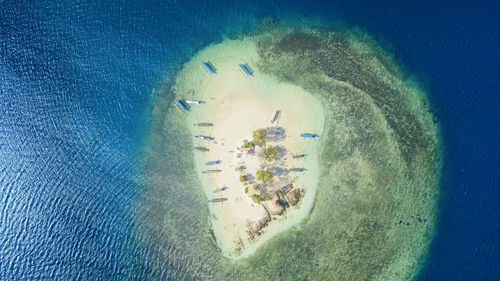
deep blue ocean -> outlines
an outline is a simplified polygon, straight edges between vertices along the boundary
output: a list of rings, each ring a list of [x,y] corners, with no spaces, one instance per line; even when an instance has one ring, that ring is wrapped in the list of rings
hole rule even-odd
[[[371,1],[231,1],[68,1],[0,1],[0,280],[138,280],[152,278],[147,247],[140,242],[134,206],[144,195],[141,188],[144,181],[139,172],[140,158],[148,128],[152,100],[156,90],[181,62],[209,43],[256,28],[263,17],[270,16],[282,21],[302,20],[359,27],[375,37],[380,44],[391,53],[410,76],[416,77],[428,93],[441,128],[444,164],[436,235],[419,280],[500,280],[500,44],[500,5],[498,1]]]

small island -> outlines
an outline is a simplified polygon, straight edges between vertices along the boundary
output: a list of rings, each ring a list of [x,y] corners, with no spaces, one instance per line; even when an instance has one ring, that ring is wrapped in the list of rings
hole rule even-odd
[[[255,42],[248,40],[241,40],[218,45],[201,52],[188,63],[179,77],[176,92],[181,94],[179,102],[191,110],[185,115],[187,124],[191,129],[195,150],[195,160],[199,176],[208,200],[214,240],[225,256],[234,258],[248,256],[264,242],[276,234],[298,224],[308,213],[311,208],[318,179],[318,161],[317,148],[321,138],[308,138],[300,135],[305,133],[321,135],[324,119],[323,107],[319,101],[300,87],[282,82],[259,72]]]
[[[433,235],[440,174],[440,146],[437,119],[425,94],[370,37],[357,30],[339,31],[264,25],[260,30],[244,36],[236,36],[208,46],[194,54],[165,84],[165,89],[152,111],[155,117],[151,142],[161,150],[149,156],[144,168],[151,169],[155,192],[151,204],[157,206],[162,220],[158,226],[165,244],[154,242],[170,261],[172,254],[185,260],[184,275],[206,280],[409,280],[416,275]],[[153,216],[154,223],[159,222],[158,216]]]

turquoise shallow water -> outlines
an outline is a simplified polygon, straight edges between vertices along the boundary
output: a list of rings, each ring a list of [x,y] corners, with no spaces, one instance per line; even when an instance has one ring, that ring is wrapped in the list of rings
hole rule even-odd
[[[110,3],[71,1],[56,4],[47,1],[27,2],[1,1],[0,6],[0,237],[0,280],[54,280],[193,279],[197,276],[184,271],[183,263],[208,273],[211,265],[203,259],[205,251],[196,260],[184,255],[182,249],[164,243],[164,237],[152,239],[163,230],[157,222],[163,218],[168,206],[157,200],[143,186],[153,183],[159,186],[174,179],[145,177],[140,171],[145,164],[139,159],[144,153],[157,158],[154,148],[144,146],[150,127],[151,100],[162,87],[160,81],[174,73],[180,62],[205,45],[256,27],[263,16],[274,16],[283,20],[299,17],[330,22],[345,20],[351,25],[358,25],[387,43],[404,65],[426,79],[431,99],[441,125],[446,146],[444,191],[437,236],[421,279],[488,280],[498,276],[498,227],[492,214],[497,213],[498,152],[495,145],[499,142],[496,126],[498,99],[492,97],[498,87],[497,73],[492,66],[498,59],[498,4],[466,5],[460,2],[371,4],[352,2],[320,2],[316,5],[298,1],[278,3],[268,1],[223,3],[202,1],[172,2],[114,2]],[[203,213],[203,208],[194,213],[188,208],[200,200],[187,189],[176,194],[173,199],[186,204],[170,211],[179,223]],[[198,234],[173,232],[172,236],[188,238]],[[158,252],[171,252],[176,259],[166,260]],[[156,198],[174,196],[165,191]],[[185,162],[173,163],[181,168]]]

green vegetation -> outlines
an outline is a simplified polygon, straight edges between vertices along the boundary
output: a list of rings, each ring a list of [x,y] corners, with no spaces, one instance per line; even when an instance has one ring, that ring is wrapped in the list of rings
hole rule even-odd
[[[267,201],[271,199],[270,198],[264,197],[262,197],[258,194],[254,194],[252,195],[252,199],[255,203],[259,203],[263,201]]]
[[[257,191],[258,188],[258,184],[256,183],[252,186],[255,191]]]
[[[245,187],[244,192],[247,193],[248,193],[248,187]]]
[[[259,170],[256,172],[256,176],[258,180],[261,180],[265,182],[268,181],[272,181],[273,177],[273,176],[272,172],[269,171]]]
[[[240,175],[240,181],[242,182],[246,182],[247,180],[245,176],[244,175]]]
[[[256,194],[254,194],[252,195],[252,199],[255,203],[259,203],[261,202],[261,198],[260,195]]]
[[[241,147],[244,148],[255,148],[255,143],[252,141],[244,143],[245,144]]]
[[[264,129],[258,129],[254,131],[253,132],[253,143],[258,145],[265,146],[266,142],[267,135],[267,131]]]
[[[275,159],[275,158],[278,153],[278,149],[276,147],[270,146],[265,150],[265,155],[268,162],[270,162]]]

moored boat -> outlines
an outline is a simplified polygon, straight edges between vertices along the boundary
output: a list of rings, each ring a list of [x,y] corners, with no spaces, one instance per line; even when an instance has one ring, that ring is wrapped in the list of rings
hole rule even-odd
[[[226,190],[229,188],[227,187],[224,186],[224,187],[214,190],[213,193],[221,192]]]
[[[226,198],[216,198],[214,199],[208,200],[209,203],[214,203],[223,202],[229,200]]]
[[[208,148],[202,147],[193,147],[194,150],[202,152],[208,152],[209,150]]]
[[[238,65],[240,68],[240,72],[242,72],[242,73],[245,77],[252,76],[253,74],[253,70],[246,64],[238,64]]]
[[[211,141],[209,140],[214,140],[214,138],[209,136],[196,135],[195,138],[200,138],[198,139],[206,140]]]
[[[193,126],[198,127],[208,127],[213,126],[213,123],[209,123],[205,122],[206,123],[201,122],[203,123],[194,123]]]
[[[204,101],[194,100],[186,100],[185,102],[188,104],[202,104],[206,103]]]
[[[303,158],[307,155],[305,154],[302,154],[298,155],[294,155],[293,158],[295,159],[299,158]]]
[[[308,133],[304,133],[300,135],[301,137],[306,138],[316,138],[320,136],[316,134],[314,134]]]
[[[202,171],[202,173],[207,174],[218,173],[223,171],[219,169],[213,169],[215,170],[210,170]]]
[[[185,112],[189,111],[189,106],[182,100],[175,99],[175,103],[177,107],[180,111]]]
[[[304,168],[291,168],[290,171],[295,172],[303,172],[307,170]]]
[[[217,160],[216,161],[212,161],[206,162],[206,166],[215,165],[219,164],[223,161]]]
[[[214,66],[208,61],[202,61],[201,64],[202,69],[209,75],[216,74],[216,71]]]

